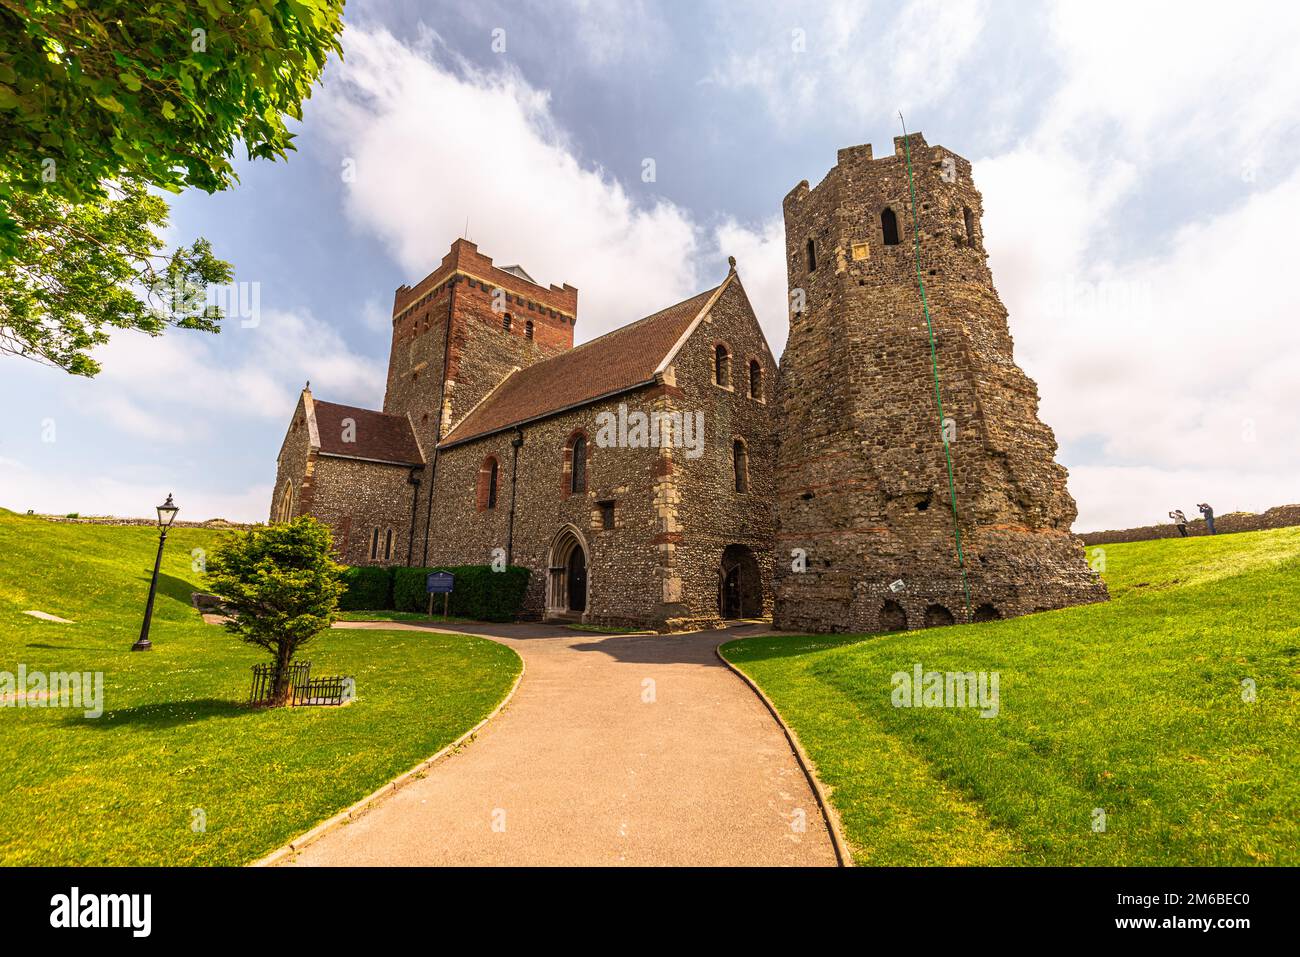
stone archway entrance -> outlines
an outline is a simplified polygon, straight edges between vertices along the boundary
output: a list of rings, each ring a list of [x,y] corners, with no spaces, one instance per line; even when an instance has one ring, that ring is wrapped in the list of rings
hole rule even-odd
[[[548,571],[546,613],[547,618],[582,618],[588,609],[588,555],[585,541],[573,526],[564,526],[553,541],[548,558]]]
[[[724,549],[719,575],[719,615],[724,619],[761,617],[763,610],[762,581],[757,561],[751,549],[744,545],[732,544]]]

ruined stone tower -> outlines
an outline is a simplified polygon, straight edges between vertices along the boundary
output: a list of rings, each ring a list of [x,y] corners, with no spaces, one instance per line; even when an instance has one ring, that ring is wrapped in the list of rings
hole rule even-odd
[[[776,626],[791,630],[871,632],[966,621],[967,607],[958,565],[943,434],[948,436],[972,619],[982,620],[1107,599],[1106,587],[1087,565],[1081,544],[1069,532],[1076,513],[1051,430],[1037,418],[1037,387],[1014,363],[1006,311],[993,286],[981,230],[982,205],[968,161],[913,134],[909,137],[920,235],[920,263],[933,325],[945,424],[940,427],[926,323],[918,287],[903,138],[895,138],[893,156],[873,160],[870,144],[839,150],[837,164],[815,189],[802,181],[783,201],[791,299],[790,335],[781,366],[782,413],[777,478]]]

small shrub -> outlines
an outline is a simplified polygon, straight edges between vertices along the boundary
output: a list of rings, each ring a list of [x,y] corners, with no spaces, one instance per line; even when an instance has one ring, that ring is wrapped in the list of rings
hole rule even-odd
[[[372,610],[389,610],[393,608],[393,569],[363,566],[345,567],[341,577],[346,589],[339,601],[339,609],[345,611]]]
[[[289,666],[298,651],[332,624],[343,587],[338,577],[342,568],[333,561],[330,529],[307,515],[286,523],[258,526],[225,539],[207,558],[207,577],[214,591],[222,596],[235,612],[224,627],[244,641],[265,649],[272,655],[274,671],[273,705],[284,705],[289,693]]]
[[[499,572],[484,564],[433,568],[397,568],[393,570],[393,607],[400,611],[423,612],[428,610],[429,598],[426,588],[427,574],[436,571],[446,571],[455,575],[455,589],[451,595],[448,610],[451,615],[470,619],[501,622],[514,620],[521,608],[529,577],[528,569],[512,565]],[[434,595],[434,610],[437,615],[442,611],[443,597]]]

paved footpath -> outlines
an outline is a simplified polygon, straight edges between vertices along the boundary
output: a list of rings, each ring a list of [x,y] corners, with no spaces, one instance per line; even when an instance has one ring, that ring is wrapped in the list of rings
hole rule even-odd
[[[812,792],[779,726],[753,692],[714,656],[719,642],[760,630],[754,626],[680,636],[599,636],[546,625],[517,624],[455,628],[489,636],[515,649],[526,662],[526,673],[512,701],[469,744],[359,817],[325,835],[286,863],[307,865],[834,865],[834,852]],[[403,627],[365,623],[357,627]]]

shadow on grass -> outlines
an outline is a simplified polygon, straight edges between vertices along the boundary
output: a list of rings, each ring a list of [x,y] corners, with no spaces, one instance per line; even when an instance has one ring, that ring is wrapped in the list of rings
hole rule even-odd
[[[89,652],[97,654],[103,654],[107,650],[112,651],[102,646],[84,646],[43,643],[26,643],[24,647],[32,649],[44,650],[67,651]],[[129,648],[129,644],[132,639],[127,639],[127,643],[126,647]]]
[[[893,633],[865,634],[784,635],[764,636],[749,639],[741,638],[724,643],[721,649],[726,658],[734,664],[743,664],[747,662],[784,659],[824,650],[888,638]]]
[[[201,591],[200,587],[191,582],[160,571],[158,578],[158,596],[169,598],[189,608],[193,607],[191,597],[194,592]],[[145,595],[147,595],[149,578],[147,574],[144,579],[145,587]]]
[[[127,725],[150,729],[162,729],[214,718],[233,718],[258,714],[259,710],[235,701],[219,699],[192,699],[179,701],[152,703],[131,708],[108,710],[98,718],[87,718],[79,712],[68,717],[69,722],[94,729],[107,730]]]

